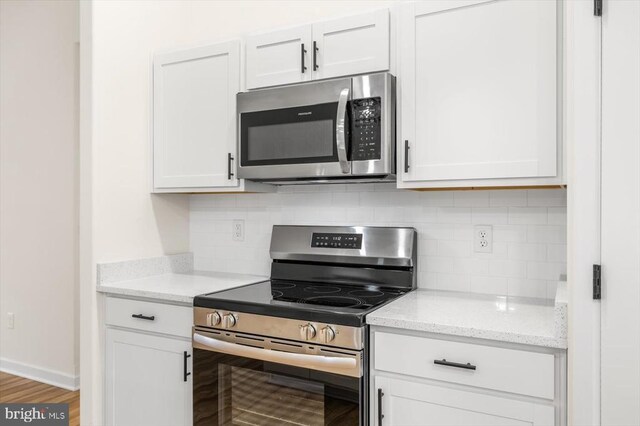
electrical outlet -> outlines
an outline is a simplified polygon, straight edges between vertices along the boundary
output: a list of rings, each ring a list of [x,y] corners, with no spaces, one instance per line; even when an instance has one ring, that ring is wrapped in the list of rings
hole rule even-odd
[[[233,220],[232,237],[233,241],[244,241],[244,220]]]
[[[474,231],[474,251],[480,253],[492,253],[493,241],[492,226],[488,225],[476,225]]]
[[[15,322],[15,318],[14,313],[7,313],[7,328],[10,329],[14,329]]]

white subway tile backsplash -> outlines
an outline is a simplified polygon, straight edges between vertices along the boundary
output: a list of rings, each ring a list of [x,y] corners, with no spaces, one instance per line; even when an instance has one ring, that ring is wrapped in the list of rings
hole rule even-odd
[[[436,280],[436,289],[454,291],[469,291],[470,287],[470,278],[468,275],[456,274],[448,274],[438,273]]]
[[[489,260],[486,259],[469,257],[470,258],[453,258],[453,271],[459,273],[463,273],[468,274],[472,276],[481,276],[488,275],[489,269]]]
[[[474,229],[473,225],[459,224],[461,225],[454,225],[453,238],[455,240],[461,240],[472,241],[474,237]]]
[[[480,276],[471,276],[470,281],[470,287],[469,291],[477,293],[484,293],[504,295],[508,295],[508,279],[504,277]]]
[[[547,255],[548,259],[552,259],[559,262],[567,262],[567,244],[546,244],[547,250]]]
[[[547,285],[546,281],[516,278],[510,278],[508,281],[508,296],[541,298],[547,298]]]
[[[504,207],[472,207],[472,222],[475,224],[490,224],[494,225],[501,224],[508,224],[509,215],[508,208]]]
[[[438,242],[438,253],[440,256],[451,257],[467,257],[471,255],[472,247],[472,241],[452,241],[442,240]]]
[[[527,227],[522,225],[493,225],[493,238],[494,242],[527,242]]]
[[[190,199],[190,235],[195,269],[268,275],[270,270],[269,246],[272,227],[276,224],[303,224],[397,226],[414,226],[419,234],[418,286],[424,288],[534,297],[555,297],[555,283],[560,273],[566,273],[566,190],[428,191],[424,192],[396,190],[394,184],[339,185],[281,186],[276,193],[258,194],[192,195]],[[491,253],[475,253],[473,249],[474,224],[493,225],[493,249]],[[245,242],[232,241],[232,219],[245,219]]]
[[[419,251],[421,255],[432,256],[436,256],[438,251],[438,240],[419,239]]]
[[[454,191],[432,191],[434,192],[429,192],[423,195],[421,198],[423,205],[429,207],[454,207]]]
[[[358,207],[360,204],[359,193],[336,192],[332,194],[332,205],[338,207]]]
[[[421,238],[436,240],[452,240],[454,236],[454,225],[446,224],[424,224],[416,226],[418,233]]]
[[[454,271],[454,259],[446,257],[427,256],[420,259],[424,267],[426,272],[445,273],[450,273]]]
[[[543,206],[547,207],[556,206],[567,206],[566,195],[566,191],[562,191],[555,189],[538,189],[536,190],[531,190],[527,191],[528,206]]]
[[[523,207],[527,206],[527,191],[523,190],[494,190],[489,192],[489,200],[490,206],[495,207]]]
[[[448,223],[452,224],[459,223],[471,223],[471,208],[465,207],[442,207],[438,209],[438,223]]]
[[[537,226],[533,225],[527,227],[527,242],[548,243],[566,243],[567,239],[566,230],[566,226]]]
[[[531,279],[542,280],[553,280],[557,281],[560,280],[560,274],[566,274],[566,263],[544,262],[528,262],[527,267],[527,278]]]
[[[566,207],[549,207],[548,210],[548,225],[566,225],[567,221],[567,212]]]
[[[509,207],[509,224],[517,225],[520,224],[547,224],[547,209],[540,207]]]
[[[454,207],[489,207],[489,192],[485,191],[455,191],[454,194]]]
[[[544,244],[520,243],[509,243],[508,248],[508,255],[509,259],[518,260],[523,260],[542,261],[546,260],[547,254],[547,246]]]
[[[525,278],[527,274],[527,263],[523,261],[493,259],[489,261],[489,275],[493,276],[502,277]]]
[[[366,224],[373,223],[374,219],[374,213],[373,209],[369,208],[358,207],[356,208],[347,208],[347,223],[351,225],[358,224]]]

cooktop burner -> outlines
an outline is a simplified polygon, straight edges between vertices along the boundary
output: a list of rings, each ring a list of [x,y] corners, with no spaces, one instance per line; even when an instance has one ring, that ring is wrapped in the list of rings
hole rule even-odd
[[[270,280],[224,291],[198,296],[194,299],[194,307],[205,307],[285,317],[356,325],[363,323],[365,315],[380,306],[406,293],[407,289],[385,288],[375,286],[293,281]]]
[[[392,298],[397,297],[404,292],[394,289],[382,289],[376,286],[358,286],[314,283],[281,281],[271,280],[271,296],[274,301],[278,301],[330,307],[340,307],[358,309],[362,310],[371,308]]]
[[[351,307],[357,307],[363,305],[360,299],[350,297],[338,296],[320,296],[318,297],[312,297],[304,300],[304,303],[310,304],[314,304],[326,306]]]

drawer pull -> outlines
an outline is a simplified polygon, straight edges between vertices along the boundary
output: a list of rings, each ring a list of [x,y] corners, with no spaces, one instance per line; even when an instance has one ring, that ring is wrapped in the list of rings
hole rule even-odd
[[[153,321],[155,320],[155,316],[146,316],[142,314],[132,314],[133,319],[134,318],[146,320]]]
[[[472,370],[476,370],[476,366],[469,363],[464,364],[462,363],[458,363],[446,361],[446,359],[441,359],[443,360],[434,360],[434,364],[452,367],[465,369]]]
[[[188,359],[192,356],[186,352],[188,351],[184,351],[183,354],[183,382],[187,382],[189,374],[190,376],[192,372],[188,372]]]
[[[382,426],[382,422],[384,417],[384,415],[382,412],[382,402],[384,394],[382,389],[380,387],[377,391],[378,405],[378,426]]]

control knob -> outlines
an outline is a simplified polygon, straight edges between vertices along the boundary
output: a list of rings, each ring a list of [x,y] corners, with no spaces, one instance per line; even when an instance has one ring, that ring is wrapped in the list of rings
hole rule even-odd
[[[209,313],[207,313],[206,317],[207,325],[210,326],[216,326],[220,324],[222,319],[220,314],[216,311]]]
[[[300,327],[300,332],[301,338],[305,340],[309,340],[313,339],[316,335],[316,330],[314,326],[310,323],[306,323],[308,324],[302,325]]]
[[[321,332],[322,340],[326,343],[328,343],[334,340],[336,336],[336,332],[331,326],[327,326],[323,328],[322,327]]]
[[[237,322],[237,318],[233,313],[229,313],[222,316],[223,326],[225,328],[231,328],[235,326]]]

